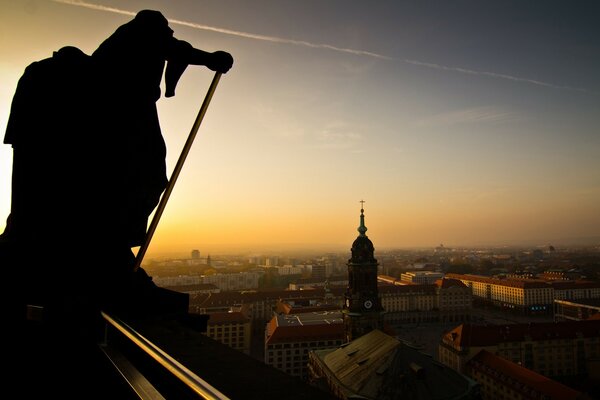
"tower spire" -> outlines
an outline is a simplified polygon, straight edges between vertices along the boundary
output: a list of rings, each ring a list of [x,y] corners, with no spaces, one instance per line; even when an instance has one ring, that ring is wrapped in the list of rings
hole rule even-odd
[[[366,236],[365,234],[367,230],[367,228],[364,223],[364,205],[365,201],[363,200],[360,201],[361,205],[360,225],[357,230],[361,234],[358,236]]]

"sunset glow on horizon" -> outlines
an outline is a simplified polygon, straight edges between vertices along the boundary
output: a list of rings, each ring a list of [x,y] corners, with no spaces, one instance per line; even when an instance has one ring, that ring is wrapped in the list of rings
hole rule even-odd
[[[46,0],[19,2],[0,0],[0,131],[4,134],[16,85],[26,66],[69,44],[91,54],[101,42],[142,8],[160,10],[168,19],[176,37],[206,51],[226,50],[234,56],[234,67],[222,77],[148,251],[148,257],[200,250],[204,253],[314,248],[348,250],[358,231],[361,198],[365,200],[365,222],[376,249],[446,246],[600,244],[600,30],[596,20],[600,6],[593,3],[547,2],[432,2],[258,1],[88,1]],[[167,169],[171,174],[214,73],[207,68],[189,66],[178,84],[176,97],[157,101],[161,125],[167,146]],[[12,151],[8,144],[0,146],[0,232],[10,211],[10,182]]]

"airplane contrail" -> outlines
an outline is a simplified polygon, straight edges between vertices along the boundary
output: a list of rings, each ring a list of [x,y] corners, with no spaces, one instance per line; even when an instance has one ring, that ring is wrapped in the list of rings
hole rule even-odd
[[[485,76],[494,78],[526,83],[549,88],[590,93],[596,93],[585,89],[563,85],[559,85],[538,80],[485,71],[480,71],[457,67],[452,67],[439,64],[407,59],[400,59],[368,51],[339,47],[327,44],[290,39],[239,31],[206,25],[175,19],[168,19],[170,23],[196,29],[215,32],[245,38],[270,42],[331,50],[338,52],[387,60],[398,60],[404,63],[423,67],[474,75]],[[122,9],[76,0],[50,0],[54,2],[124,15],[133,16],[138,13]]]
[[[457,67],[451,67],[434,63],[430,63],[414,60],[404,59],[403,62],[410,64],[448,71],[460,72],[465,74],[478,75],[510,80],[518,82],[523,82],[532,84],[556,89],[560,89],[584,92],[589,92],[587,89],[580,88],[562,85],[558,85],[537,80],[517,77],[509,75],[491,72],[473,70]]]
[[[257,34],[205,25],[191,22],[174,19],[168,19],[169,23],[189,27],[196,29],[210,31],[240,37],[277,43],[297,45],[306,47],[327,49],[340,52],[391,60],[392,58],[387,56],[371,52],[346,48],[342,48],[327,44],[313,43],[306,41],[296,40]],[[75,0],[50,0],[54,2],[97,10],[132,16],[138,13],[112,7]]]

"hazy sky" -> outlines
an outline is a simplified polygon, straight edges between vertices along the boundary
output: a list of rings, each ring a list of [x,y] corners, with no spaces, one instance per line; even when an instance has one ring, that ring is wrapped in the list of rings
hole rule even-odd
[[[52,1],[0,0],[0,130],[3,136],[15,87],[25,67],[66,45],[75,45],[90,55],[101,42],[142,8],[160,10],[170,21],[176,37],[208,51],[227,50],[235,57],[234,67],[221,80],[147,255],[200,249],[204,254],[232,249],[243,251],[317,245],[348,249],[358,232],[360,200],[364,198],[367,232],[377,248],[446,245],[450,246],[519,243],[549,244],[592,236],[600,242],[600,4],[594,1],[245,1]],[[168,148],[167,168],[172,171],[214,73],[206,68],[189,67],[178,85],[176,98],[158,100],[161,124]],[[11,147],[0,145],[0,230],[10,210]]]

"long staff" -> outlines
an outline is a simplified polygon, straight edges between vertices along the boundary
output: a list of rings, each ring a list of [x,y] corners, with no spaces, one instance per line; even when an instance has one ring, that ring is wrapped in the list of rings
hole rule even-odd
[[[141,265],[144,256],[149,246],[151,240],[173,189],[176,181],[180,173],[186,158],[190,150],[200,125],[203,119],[221,76],[222,72],[216,72],[192,128],[170,179],[160,201],[147,232],[144,240],[136,256],[134,267],[134,271],[137,271]]]

